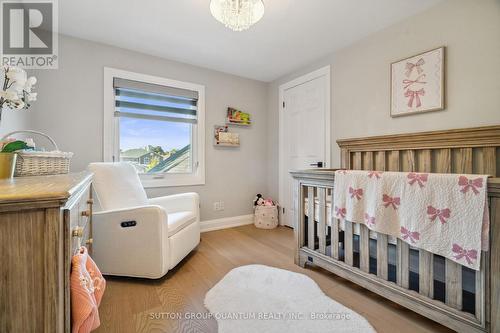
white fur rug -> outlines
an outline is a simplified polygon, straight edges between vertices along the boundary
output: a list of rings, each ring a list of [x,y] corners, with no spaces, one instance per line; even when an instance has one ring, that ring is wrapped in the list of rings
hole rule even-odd
[[[356,332],[363,333],[375,331],[371,326],[362,316],[340,304],[325,295],[314,281],[305,275],[262,265],[248,265],[233,269],[206,294],[205,305],[209,310],[218,323],[219,333],[258,333],[262,332],[277,333],[307,333]]]

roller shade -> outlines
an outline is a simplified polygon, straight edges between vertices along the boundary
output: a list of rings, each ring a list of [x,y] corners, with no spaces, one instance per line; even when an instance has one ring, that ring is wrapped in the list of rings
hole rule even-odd
[[[188,123],[197,123],[197,114],[198,92],[189,90],[124,79],[114,78],[113,82],[115,93],[115,117],[124,117]]]

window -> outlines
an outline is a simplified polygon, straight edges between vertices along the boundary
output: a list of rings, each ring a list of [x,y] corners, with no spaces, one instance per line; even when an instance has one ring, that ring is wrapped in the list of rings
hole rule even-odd
[[[104,161],[124,161],[133,165],[138,171],[144,187],[176,186],[204,184],[204,86],[113,69],[105,67],[104,84],[105,89],[104,146]]]

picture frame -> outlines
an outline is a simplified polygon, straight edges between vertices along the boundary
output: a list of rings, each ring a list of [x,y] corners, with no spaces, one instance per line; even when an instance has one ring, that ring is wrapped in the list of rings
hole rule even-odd
[[[393,62],[390,67],[390,113],[391,117],[396,117],[441,110],[445,109],[445,47],[442,46],[425,52]]]

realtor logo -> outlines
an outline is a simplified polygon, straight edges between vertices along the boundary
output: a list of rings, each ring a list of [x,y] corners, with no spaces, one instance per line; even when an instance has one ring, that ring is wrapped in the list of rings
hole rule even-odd
[[[4,0],[0,2],[0,16],[2,20],[1,29],[1,56],[3,65],[16,66],[28,69],[56,69],[58,64],[57,57],[58,42],[57,9],[57,4],[56,0]]]

